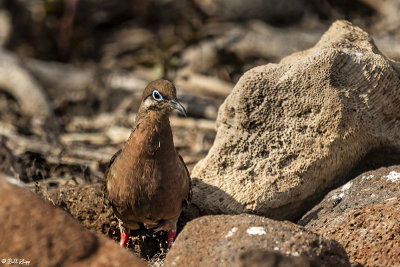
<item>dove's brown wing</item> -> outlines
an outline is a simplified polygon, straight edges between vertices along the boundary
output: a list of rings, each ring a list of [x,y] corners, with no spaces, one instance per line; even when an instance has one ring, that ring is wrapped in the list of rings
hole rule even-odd
[[[187,175],[187,177],[189,185],[189,191],[187,196],[184,200],[184,202],[186,205],[190,204],[192,197],[192,186],[191,181],[190,174],[184,161],[181,155],[178,153],[179,158],[183,164],[185,168]]]
[[[119,149],[111,158],[106,170],[105,173],[103,180],[103,196],[108,200],[112,207],[113,211],[118,218],[123,218],[127,216],[125,215],[129,212],[131,208],[127,202],[126,205],[116,205],[116,203],[114,203],[113,199],[110,198],[109,193],[107,189],[107,181],[110,175],[110,168],[115,161],[121,153],[123,149]]]
[[[110,168],[113,163],[117,157],[121,154],[122,150],[123,149],[119,149],[111,158],[104,175],[103,177],[102,186],[103,196],[106,198],[108,198],[107,184],[107,180],[109,176],[109,174]]]
[[[117,157],[121,154],[122,150],[123,149],[119,149],[111,158],[108,165],[103,178],[103,188],[106,189],[105,184],[106,186],[109,170],[110,172],[110,168],[113,163]]]

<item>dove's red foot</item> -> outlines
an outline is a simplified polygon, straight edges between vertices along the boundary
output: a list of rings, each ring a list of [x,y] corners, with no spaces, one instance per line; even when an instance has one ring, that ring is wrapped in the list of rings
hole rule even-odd
[[[120,245],[123,249],[124,248],[126,247],[129,236],[129,234],[127,232],[121,231],[120,241]]]
[[[167,240],[168,242],[167,248],[170,249],[175,239],[176,235],[176,231],[175,230],[171,230],[169,231],[168,232],[168,236]]]

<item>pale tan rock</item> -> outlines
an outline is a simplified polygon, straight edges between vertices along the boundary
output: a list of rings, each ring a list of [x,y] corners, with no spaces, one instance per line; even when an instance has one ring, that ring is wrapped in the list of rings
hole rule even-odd
[[[31,116],[36,115],[46,117],[53,115],[53,109],[46,93],[38,81],[36,81],[24,67],[20,58],[19,58],[14,54],[0,48],[0,87],[14,97],[18,102],[24,115]]]
[[[400,78],[399,63],[390,61],[380,53],[367,33],[345,21],[339,21],[334,23],[313,48],[284,58],[279,64],[269,64],[255,68],[245,73],[220,108],[217,123],[217,135],[213,146],[206,157],[197,164],[192,173],[194,188],[193,202],[204,213],[232,213],[253,212],[274,218],[294,219],[310,207],[309,203],[321,196],[325,190],[335,184],[369,151],[383,147],[400,150]]]

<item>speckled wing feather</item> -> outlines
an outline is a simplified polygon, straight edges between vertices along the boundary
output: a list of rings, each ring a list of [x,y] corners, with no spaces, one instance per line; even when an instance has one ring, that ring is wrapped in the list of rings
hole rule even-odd
[[[110,160],[109,165],[108,163],[107,169],[108,169],[110,168],[112,164],[122,151],[122,149],[119,149],[112,157]]]
[[[187,175],[187,177],[189,185],[189,191],[187,196],[184,200],[184,203],[187,205],[189,205],[191,201],[192,197],[192,187],[190,174],[184,161],[181,155],[177,152],[179,157],[179,158],[183,164],[185,168]]]
[[[123,218],[125,215],[126,217],[125,213],[129,213],[130,207],[128,203],[125,204],[127,205],[116,205],[116,203],[111,198],[107,189],[107,183],[110,173],[110,169],[112,165],[121,153],[123,149],[119,149],[111,158],[104,175],[102,188],[103,190],[103,195],[109,202],[110,203],[114,213],[118,218]]]
[[[113,163],[117,157],[121,154],[122,150],[123,149],[119,149],[111,158],[104,175],[103,177],[102,186],[103,196],[108,199],[107,182],[108,177],[109,175],[110,168]]]
[[[123,149],[119,149],[111,158],[108,165],[103,177],[102,185],[103,197],[108,199],[109,201],[108,194],[107,185],[107,181],[109,176],[110,168],[118,156],[121,154],[122,150]],[[132,131],[135,131],[137,123],[135,123],[135,125]]]

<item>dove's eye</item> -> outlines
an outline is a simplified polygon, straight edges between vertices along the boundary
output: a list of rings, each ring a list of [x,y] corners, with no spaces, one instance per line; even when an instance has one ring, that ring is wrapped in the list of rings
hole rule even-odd
[[[163,97],[161,93],[157,90],[153,90],[152,95],[153,99],[157,101],[159,101],[163,100]]]

